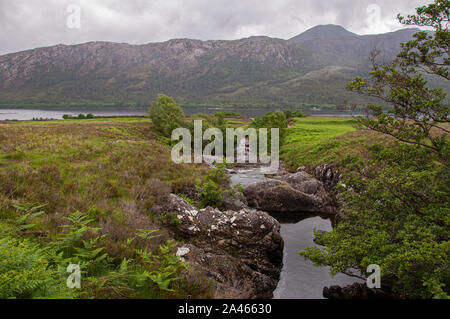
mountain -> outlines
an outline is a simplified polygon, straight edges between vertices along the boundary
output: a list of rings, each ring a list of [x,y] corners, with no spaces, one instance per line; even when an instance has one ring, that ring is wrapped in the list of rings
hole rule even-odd
[[[323,26],[318,26],[307,31],[289,40],[292,43],[296,43],[316,54],[321,56],[321,60],[327,64],[332,64],[367,67],[368,58],[373,50],[376,49],[381,51],[379,58],[386,62],[392,61],[398,53],[400,49],[400,44],[413,38],[413,35],[421,30],[414,28],[410,28],[384,34],[374,35],[365,35],[361,36],[350,32],[342,27],[333,25],[327,25]]]
[[[185,105],[260,106],[290,106],[302,104],[335,105],[344,101],[360,103],[366,102],[364,98],[345,91],[345,83],[358,75],[366,76],[368,71],[368,57],[374,48],[382,50],[382,59],[392,61],[400,49],[400,42],[407,42],[418,29],[407,29],[385,34],[360,36],[350,32],[339,26],[327,25],[313,28],[289,40],[276,39],[262,36],[230,41],[205,41],[185,39],[176,39],[161,43],[134,45],[105,42],[93,42],[76,45],[59,45],[0,56],[0,105],[11,104],[29,105],[148,105],[160,93],[165,93]]]
[[[335,25],[320,25],[305,31],[305,32],[290,39],[291,42],[300,43],[304,43],[313,40],[319,40],[317,39],[328,40],[350,37],[357,37],[357,35],[347,30],[341,26]]]

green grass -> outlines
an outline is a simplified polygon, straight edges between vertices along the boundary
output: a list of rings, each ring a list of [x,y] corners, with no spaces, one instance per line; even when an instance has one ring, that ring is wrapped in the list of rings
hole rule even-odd
[[[295,144],[312,145],[317,143],[332,138],[354,131],[356,122],[354,119],[336,118],[304,117],[306,118],[296,118],[294,125],[288,128],[288,135],[286,140],[286,144]]]
[[[152,207],[164,202],[170,192],[196,199],[196,179],[204,180],[210,171],[207,165],[174,164],[171,160],[170,148],[148,119],[137,118],[65,120],[37,122],[28,121],[0,124],[0,228],[16,229],[15,223],[23,214],[15,209],[13,205],[29,203],[44,204],[45,215],[33,221],[34,227],[28,232],[14,230],[14,237],[20,242],[9,247],[30,239],[40,247],[44,247],[60,236],[68,216],[78,211],[87,216],[94,216],[94,227],[101,227],[101,233],[107,236],[98,243],[113,261],[107,267],[117,269],[124,258],[135,260],[134,266],[140,269],[147,266],[139,261],[136,251],[144,249],[157,253],[159,246],[176,237],[166,217],[152,213]],[[185,298],[188,294],[197,297],[210,297],[211,290],[210,286],[190,288],[181,281],[174,282],[175,293],[159,295]],[[159,237],[153,240],[133,240],[140,229],[149,230],[157,229]],[[89,296],[103,298],[115,298],[114,291],[121,287],[116,286],[98,295],[90,291],[82,291]],[[122,297],[134,297],[137,290],[127,284]],[[106,278],[93,276],[91,283],[101,282]],[[158,289],[154,288],[140,297],[152,296]],[[38,231],[38,239],[34,234]]]
[[[295,170],[301,166],[306,166],[311,168],[323,164],[338,164],[343,161],[356,161],[364,157],[367,151],[367,145],[377,142],[385,143],[387,137],[368,131],[356,129],[356,120],[348,118],[305,117],[307,118],[296,118],[294,124],[288,128],[287,133],[286,141],[281,150],[281,157],[284,161],[288,169]]]

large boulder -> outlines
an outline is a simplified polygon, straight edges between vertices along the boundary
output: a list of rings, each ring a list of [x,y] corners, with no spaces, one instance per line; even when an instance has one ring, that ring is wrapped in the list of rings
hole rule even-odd
[[[175,212],[179,221],[176,233],[179,241],[183,243],[179,251],[179,256],[199,268],[210,278],[214,279],[217,297],[236,298],[271,298],[277,285],[282,265],[283,247],[283,241],[280,235],[280,223],[266,213],[246,208],[236,211],[221,211],[217,209],[209,208],[198,210],[183,199],[171,194],[164,210],[171,212]]]
[[[303,171],[292,174],[287,174],[280,176],[276,176],[271,179],[267,179],[247,186],[244,190],[244,194],[249,206],[258,209],[271,212],[287,212],[291,213],[296,212],[331,214],[333,215],[337,213],[337,209],[332,198],[328,193],[321,181]]]

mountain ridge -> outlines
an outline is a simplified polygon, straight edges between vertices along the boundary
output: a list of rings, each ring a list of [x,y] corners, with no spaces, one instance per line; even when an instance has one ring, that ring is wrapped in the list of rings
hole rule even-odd
[[[368,57],[372,48],[379,47],[383,50],[383,59],[392,60],[400,49],[400,42],[407,42],[417,30],[409,29],[378,35],[356,35],[339,26],[327,25],[312,28],[288,40],[260,36],[234,40],[216,40],[174,39],[166,41],[139,45],[101,41],[94,41],[73,45],[58,45],[19,52],[0,56],[0,104],[64,103],[95,104],[147,105],[160,93],[171,95],[184,105],[261,106],[291,106],[303,104],[332,105],[346,101],[362,103],[362,98],[344,91],[345,83],[354,77],[368,72]]]

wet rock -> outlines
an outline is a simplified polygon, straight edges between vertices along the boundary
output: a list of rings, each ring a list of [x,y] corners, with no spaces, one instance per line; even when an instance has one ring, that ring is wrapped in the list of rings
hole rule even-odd
[[[211,208],[199,210],[194,207],[178,196],[170,195],[168,204],[171,208],[169,212],[176,212],[180,223],[177,229],[177,238],[185,243],[178,251],[184,259],[199,268],[204,270],[208,277],[214,279],[216,287],[217,296],[232,298],[271,298],[277,285],[282,265],[283,241],[280,235],[280,226],[278,222],[266,213],[253,210],[246,208],[236,211],[231,210],[223,211]]]
[[[381,289],[369,289],[365,283],[355,283],[345,287],[336,286],[326,287],[323,290],[323,296],[328,299],[346,300],[365,299],[393,299],[393,296],[389,293]]]
[[[281,180],[287,182],[290,186],[299,191],[303,192],[307,194],[318,194],[322,189],[322,183],[317,180],[307,173],[303,171],[293,174],[289,174],[282,177],[281,176]]]
[[[294,174],[286,174],[252,184],[246,187],[243,192],[249,206],[261,210],[273,212],[309,212],[335,215],[337,213],[337,209],[332,198],[327,192],[322,182],[318,180],[304,171],[301,171]]]
[[[226,196],[225,194],[221,202],[221,206],[220,209],[223,210],[232,210],[236,211],[241,209],[248,208],[246,201],[246,200],[242,195],[238,195],[234,196],[227,194]]]

